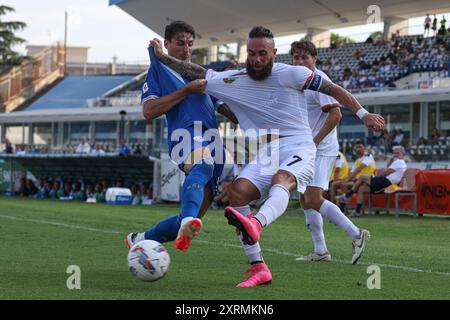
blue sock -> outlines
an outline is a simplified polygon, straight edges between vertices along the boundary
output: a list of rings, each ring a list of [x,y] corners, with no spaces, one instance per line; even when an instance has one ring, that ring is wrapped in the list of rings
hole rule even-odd
[[[153,240],[158,242],[163,243],[175,240],[177,236],[180,226],[180,222],[179,217],[180,216],[176,215],[161,221],[156,225],[152,228],[145,232],[145,240]]]
[[[181,199],[181,219],[189,217],[197,218],[203,201],[204,195],[204,189],[208,182],[212,179],[214,171],[214,162],[210,159],[203,159],[203,161],[193,166],[187,176],[185,181],[183,185]]]

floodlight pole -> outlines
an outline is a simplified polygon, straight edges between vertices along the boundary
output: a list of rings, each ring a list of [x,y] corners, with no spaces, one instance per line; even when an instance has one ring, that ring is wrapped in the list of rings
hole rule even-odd
[[[66,10],[65,12],[65,23],[64,40],[64,77],[67,73],[66,71],[67,63],[67,38],[68,14]]]

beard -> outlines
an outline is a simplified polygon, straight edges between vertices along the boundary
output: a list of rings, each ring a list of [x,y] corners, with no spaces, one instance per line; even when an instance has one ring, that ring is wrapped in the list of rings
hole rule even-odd
[[[263,68],[259,70],[255,70],[255,69],[250,63],[248,59],[247,58],[246,65],[247,73],[253,80],[258,81],[262,81],[266,79],[270,76],[274,63],[272,58]]]

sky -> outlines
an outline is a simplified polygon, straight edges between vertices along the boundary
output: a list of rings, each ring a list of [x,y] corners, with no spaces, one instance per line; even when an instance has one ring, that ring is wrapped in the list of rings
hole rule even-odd
[[[115,56],[119,62],[147,64],[148,60],[147,46],[148,40],[159,36],[141,23],[117,7],[108,5],[109,0],[39,0],[35,1],[25,0],[2,0],[2,4],[16,8],[16,12],[4,17],[4,21],[16,20],[26,22],[28,27],[16,34],[25,39],[29,45],[49,45],[58,42],[63,43],[64,35],[64,19],[65,11],[69,12],[68,46],[83,46],[90,47],[88,58],[89,62],[111,62]],[[356,41],[364,41],[371,32],[382,31],[383,27],[382,23],[330,30],[344,36],[350,36]],[[288,52],[290,43],[295,40],[299,40],[304,34],[275,38],[279,54]],[[424,17],[418,17],[409,20],[410,27],[409,34],[418,34],[423,32],[423,25]],[[20,45],[15,50],[25,54],[25,45]],[[446,20],[450,22],[450,13],[446,13]],[[443,14],[438,14],[439,22]],[[237,46],[231,45],[232,50]]]

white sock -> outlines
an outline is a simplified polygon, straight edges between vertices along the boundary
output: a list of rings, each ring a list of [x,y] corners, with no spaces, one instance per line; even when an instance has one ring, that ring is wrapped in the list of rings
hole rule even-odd
[[[196,219],[193,217],[186,217],[182,219],[180,226],[182,226],[186,223],[190,221]]]
[[[323,221],[322,217],[320,213],[312,209],[304,210],[306,221],[307,226],[311,233],[314,245],[314,252],[317,253],[322,254],[329,251],[326,246],[325,238],[323,230]]]
[[[279,184],[274,184],[271,188],[269,192],[269,198],[268,198],[255,216],[261,223],[263,227],[265,227],[276,220],[278,218],[285,212],[288,206],[290,194],[289,190],[283,186]]]
[[[145,232],[141,233],[139,233],[135,236],[134,243],[137,243],[145,240]]]
[[[242,239],[242,235],[239,235],[240,241],[243,248],[247,256],[250,263],[252,263],[258,261],[264,261],[263,256],[262,258],[261,250],[260,246],[258,242],[252,245],[248,245],[244,243]],[[244,215],[247,215],[251,213],[251,210],[249,205],[238,207],[233,207],[235,210]]]
[[[346,217],[341,211],[338,206],[327,200],[325,200],[320,208],[320,213],[329,219],[329,221],[337,225],[347,233],[352,239],[359,238],[360,234],[360,229],[353,224],[351,220]]]

